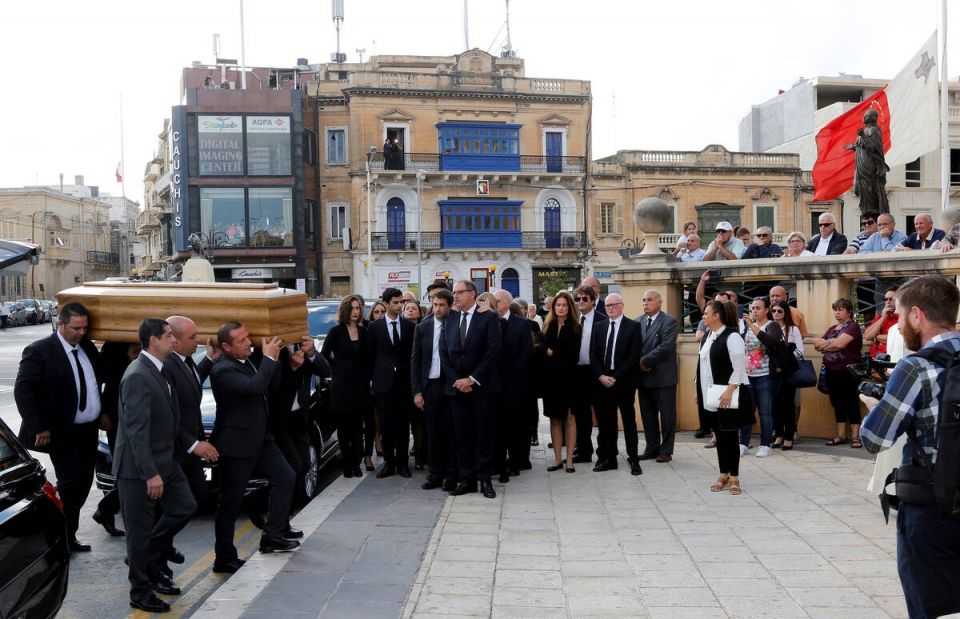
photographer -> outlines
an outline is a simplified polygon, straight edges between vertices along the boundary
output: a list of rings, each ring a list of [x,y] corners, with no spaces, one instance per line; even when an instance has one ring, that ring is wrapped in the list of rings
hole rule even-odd
[[[907,503],[901,499],[897,519],[898,569],[910,617],[931,617],[960,611],[960,523],[945,516],[936,503],[924,505]],[[865,448],[872,453],[891,448],[899,436],[915,431],[917,443],[935,464],[937,456],[937,429],[941,386],[937,379],[943,368],[925,358],[909,356],[901,360],[893,372],[881,401],[862,395],[861,400],[871,409],[862,424],[861,435]],[[960,351],[960,338],[954,330],[960,296],[956,286],[940,276],[927,275],[916,278],[900,288],[896,296],[896,306],[905,346],[913,350],[940,348],[952,354]],[[914,453],[909,443],[903,450],[902,466],[911,465]]]

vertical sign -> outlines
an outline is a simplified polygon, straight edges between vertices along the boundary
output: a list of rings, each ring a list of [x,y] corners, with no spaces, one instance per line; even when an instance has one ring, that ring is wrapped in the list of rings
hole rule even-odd
[[[174,242],[174,249],[178,252],[187,251],[188,247],[187,239],[189,232],[187,223],[189,210],[188,173],[188,156],[189,150],[188,143],[187,110],[186,106],[173,106],[172,111],[171,152],[171,205],[172,215],[170,220],[172,225],[171,231]]]

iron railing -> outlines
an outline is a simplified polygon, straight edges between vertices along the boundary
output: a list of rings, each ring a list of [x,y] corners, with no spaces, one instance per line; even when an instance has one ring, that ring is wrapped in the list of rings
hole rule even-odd
[[[417,232],[374,232],[372,235],[372,249],[377,250],[417,251]],[[441,248],[441,232],[420,232],[421,250],[436,250]]]
[[[511,239],[518,239],[520,249],[581,249],[587,246],[585,232],[564,232],[525,231],[511,233],[505,232],[501,235],[504,240],[503,249],[517,248],[516,243]],[[372,237],[372,249],[380,251],[417,251],[417,232],[373,232]],[[458,249],[469,247],[469,233],[454,233],[450,235],[458,240],[455,246],[445,244],[442,232],[421,232],[421,250]],[[477,246],[486,247],[485,243]]]
[[[119,254],[115,253],[98,251],[87,251],[87,263],[114,266],[119,265]]]
[[[404,171],[414,174],[419,170],[427,172],[469,172],[488,171],[492,173],[504,172],[501,168],[484,168],[482,162],[476,167],[466,167],[460,162],[469,161],[470,154],[455,153],[446,158],[440,153],[386,153],[374,153],[370,161],[371,171],[377,172]],[[519,158],[519,169],[506,172],[514,171],[523,173],[552,174],[583,174],[585,170],[585,157],[570,156],[510,155],[501,155],[506,160]],[[488,160],[496,155],[485,154],[477,156],[482,160]]]

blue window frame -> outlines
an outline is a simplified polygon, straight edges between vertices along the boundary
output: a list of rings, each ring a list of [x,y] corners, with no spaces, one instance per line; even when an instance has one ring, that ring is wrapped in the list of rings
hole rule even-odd
[[[544,221],[545,243],[546,248],[559,248],[561,244],[561,228],[560,223],[561,217],[559,201],[554,198],[548,198],[544,204]]]
[[[521,208],[524,201],[506,200],[490,201],[486,200],[438,200],[441,217],[441,243],[444,248],[518,248],[522,247]]]
[[[405,249],[405,205],[402,199],[396,197],[388,199],[387,206],[387,217],[388,249]]]
[[[522,125],[498,123],[442,122],[437,124],[441,170],[454,171],[520,171],[519,134]]]

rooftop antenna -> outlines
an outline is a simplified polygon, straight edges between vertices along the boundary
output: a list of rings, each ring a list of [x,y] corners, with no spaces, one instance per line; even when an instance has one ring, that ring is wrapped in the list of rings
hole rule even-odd
[[[356,48],[355,51],[357,52],[359,59],[359,61],[362,65],[363,61],[363,54],[366,52],[365,48]]]
[[[219,62],[221,46],[220,43],[220,35],[216,32],[213,36],[213,50],[214,58],[217,59],[216,62]]]
[[[465,44],[465,50],[470,50],[469,39],[468,16],[468,0],[464,0],[463,5],[463,24]]]
[[[241,90],[246,90],[246,75],[245,52],[245,36],[244,21],[243,0],[240,0],[240,25],[241,57]]]
[[[505,0],[506,8],[506,42],[503,50],[502,57],[507,58],[514,58],[516,54],[512,47],[510,28],[510,23],[509,0]]]
[[[344,0],[332,0],[332,18],[336,28],[337,48],[335,53],[332,58],[332,62],[341,63],[346,60],[346,55],[340,52],[340,30],[344,17]]]

